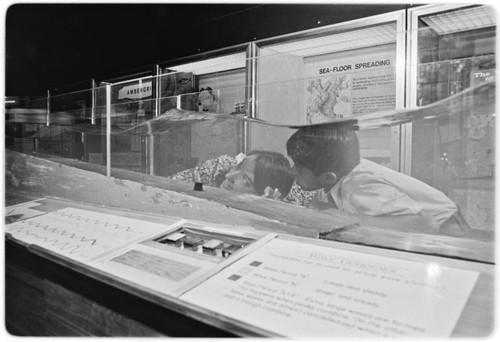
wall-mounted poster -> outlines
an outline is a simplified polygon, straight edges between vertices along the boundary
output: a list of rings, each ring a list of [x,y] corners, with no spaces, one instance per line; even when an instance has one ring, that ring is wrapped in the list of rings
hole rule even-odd
[[[394,109],[396,105],[396,90],[395,86],[396,80],[395,45],[386,45],[310,57],[305,60],[305,110],[307,123],[314,123],[326,121],[337,118],[353,117],[363,113]]]

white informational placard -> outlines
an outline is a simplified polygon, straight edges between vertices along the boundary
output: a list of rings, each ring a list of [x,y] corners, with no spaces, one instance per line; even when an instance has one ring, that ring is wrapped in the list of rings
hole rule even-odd
[[[449,337],[478,278],[478,272],[444,267],[436,263],[424,263],[343,250],[277,238],[234,263],[211,278],[184,294],[181,299],[191,303],[280,336],[295,338],[384,338]]]
[[[90,211],[72,208],[66,208],[39,216],[5,225],[5,233],[9,233],[15,238],[26,243],[37,245],[53,252],[77,261],[89,261],[131,243],[136,242],[158,232],[163,231],[170,225],[177,221],[165,217],[165,224],[161,224]]]

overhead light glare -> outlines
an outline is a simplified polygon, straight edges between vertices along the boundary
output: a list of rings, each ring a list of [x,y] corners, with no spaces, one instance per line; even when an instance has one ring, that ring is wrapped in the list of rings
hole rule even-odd
[[[396,23],[389,23],[382,25],[349,31],[345,32],[335,33],[325,36],[269,46],[266,47],[283,54],[284,53],[304,57],[342,51],[356,49],[371,46],[382,45],[396,42],[397,36]]]
[[[174,70],[177,72],[192,72],[197,75],[200,75],[213,73],[242,68],[246,66],[246,52],[240,52],[242,53],[233,54],[194,62],[171,67],[168,68]]]
[[[496,26],[495,13],[492,7],[486,6],[475,7],[453,11],[423,17],[420,19],[438,34],[441,35],[486,28]]]

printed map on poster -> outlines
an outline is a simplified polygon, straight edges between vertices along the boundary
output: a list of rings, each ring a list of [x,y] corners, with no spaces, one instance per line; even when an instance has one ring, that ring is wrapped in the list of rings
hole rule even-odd
[[[351,93],[352,85],[352,80],[351,75],[343,75],[341,76],[333,76],[313,79],[307,81],[306,91],[308,96],[306,98],[306,112],[308,123],[315,123],[325,121],[329,119],[349,117],[352,113],[352,97]]]
[[[277,238],[236,262],[182,296],[183,300],[284,337],[294,338],[396,338],[449,337],[478,278],[478,272],[444,267],[438,264],[411,261],[337,249],[306,243]]]

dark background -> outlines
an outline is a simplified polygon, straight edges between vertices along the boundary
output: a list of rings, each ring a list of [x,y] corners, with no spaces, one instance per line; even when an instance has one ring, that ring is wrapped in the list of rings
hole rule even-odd
[[[5,15],[5,96],[45,96],[48,90],[82,83],[81,89],[89,86],[91,79],[101,80],[125,75],[150,68],[155,64],[178,58],[261,39],[403,9],[411,5],[401,4],[273,4],[244,3],[176,4],[172,3],[153,4],[14,4],[7,8]]]

